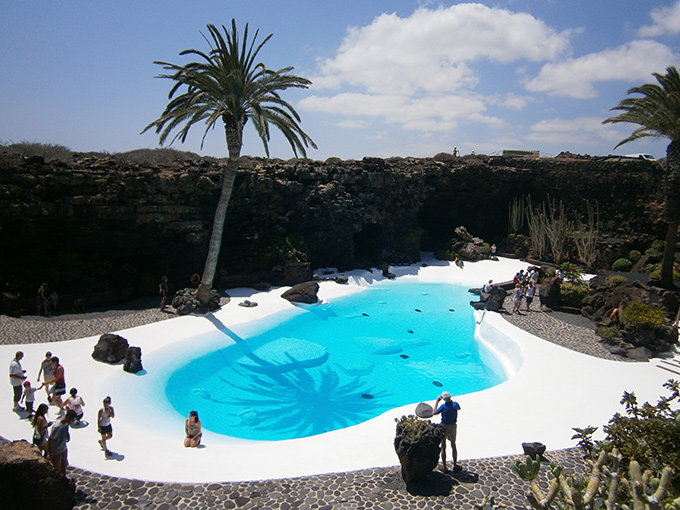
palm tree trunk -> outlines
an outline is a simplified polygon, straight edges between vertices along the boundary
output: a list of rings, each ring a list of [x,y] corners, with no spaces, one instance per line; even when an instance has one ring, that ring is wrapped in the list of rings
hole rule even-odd
[[[666,243],[663,255],[660,279],[661,286],[665,288],[671,288],[673,285],[673,275],[674,263],[677,239],[678,221],[668,222],[668,228],[666,238]]]
[[[236,125],[229,125],[225,119],[225,129],[229,156],[226,168],[224,172],[220,197],[217,206],[204,270],[202,278],[202,282],[207,288],[212,288],[220,252],[227,211],[232,192],[235,179],[238,169],[241,148],[242,134],[242,126]]]
[[[673,285],[673,272],[674,266],[678,227],[680,220],[680,141],[671,141],[667,148],[665,191],[666,199],[664,218],[668,225],[666,240],[666,245],[664,251],[661,270],[660,282],[662,287],[670,289]]]

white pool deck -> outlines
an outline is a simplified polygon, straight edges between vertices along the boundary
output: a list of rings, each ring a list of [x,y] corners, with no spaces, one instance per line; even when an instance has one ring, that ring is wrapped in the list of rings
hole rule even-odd
[[[121,365],[111,366],[92,360],[91,355],[98,336],[51,344],[0,345],[0,356],[8,365],[17,350],[24,351],[23,367],[34,384],[45,351],[52,350],[65,368],[67,388],[76,387],[86,403],[85,420],[89,425],[72,431],[68,459],[73,466],[108,475],[142,480],[188,482],[234,481],[285,478],[397,465],[393,444],[396,417],[414,413],[416,403],[393,409],[365,423],[312,437],[275,442],[235,439],[204,431],[202,448],[190,449],[182,447],[184,417],[175,412],[161,396],[163,377],[156,368],[173,356],[180,365],[190,357],[215,349],[215,341],[186,339],[215,330],[216,323],[235,328],[293,306],[279,296],[287,288],[279,288],[262,294],[249,289],[230,290],[232,301],[211,317],[185,316],[119,332],[132,345],[141,346],[145,375],[134,375],[123,372]],[[673,375],[656,367],[658,359],[645,363],[623,363],[594,358],[546,342],[511,325],[498,314],[485,313],[475,335],[502,358],[510,379],[494,388],[471,394],[456,396],[455,388],[434,389],[422,399],[432,404],[440,390],[448,390],[460,404],[458,439],[460,460],[520,454],[522,442],[540,441],[552,450],[575,446],[572,427],[601,426],[623,408],[619,402],[624,391],[634,392],[640,400],[655,402],[665,391],[661,385]],[[491,277],[496,282],[509,280],[528,264],[511,259],[466,263],[463,270],[447,263],[428,260],[431,265],[390,268],[400,277],[431,282],[452,282],[478,288]],[[31,439],[31,426],[11,410],[12,392],[9,382],[0,386],[0,435],[8,439]],[[114,435],[108,446],[117,454],[107,459],[97,443],[96,413],[106,395],[110,395],[117,415],[113,421]],[[349,271],[350,285],[322,282],[318,297],[328,301],[345,294],[361,290],[361,286],[381,277],[379,272]],[[245,298],[260,304],[252,309],[237,306]],[[44,401],[44,390],[39,391],[37,404]],[[54,419],[55,407],[50,408],[50,419]]]

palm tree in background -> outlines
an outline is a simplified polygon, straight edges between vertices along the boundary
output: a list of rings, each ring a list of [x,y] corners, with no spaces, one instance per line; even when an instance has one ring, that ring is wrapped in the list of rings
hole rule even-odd
[[[628,94],[637,94],[641,96],[624,98],[616,107],[610,109],[622,111],[619,115],[606,119],[603,123],[616,123],[623,122],[636,124],[640,126],[629,136],[617,144],[616,148],[626,143],[646,137],[664,137],[670,140],[667,149],[664,220],[668,225],[666,240],[661,269],[661,286],[668,288],[673,286],[673,271],[678,227],[680,220],[680,74],[676,67],[668,67],[665,74],[652,73],[659,84],[647,84],[629,89]]]
[[[169,143],[179,139],[183,144],[191,127],[198,122],[204,122],[206,127],[201,141],[201,149],[208,131],[221,119],[223,123],[228,151],[228,161],[224,170],[221,193],[217,206],[202,282],[207,288],[212,288],[223,235],[226,214],[238,168],[243,139],[243,129],[250,118],[262,142],[269,158],[270,125],[278,128],[289,142],[295,155],[306,157],[306,146],[316,147],[315,142],[299,127],[300,117],[291,104],[281,99],[279,92],[291,88],[308,88],[311,82],[304,78],[289,74],[293,67],[288,67],[275,71],[266,68],[263,63],[254,61],[260,50],[273,34],[269,35],[256,46],[259,29],[249,41],[247,23],[241,40],[233,18],[230,31],[222,25],[223,34],[212,24],[207,25],[210,38],[204,36],[210,47],[208,54],[191,48],[183,51],[179,55],[196,55],[200,60],[182,66],[160,61],[155,62],[171,73],[157,76],[175,81],[168,96],[170,100],[161,116],[143,129],[142,133],[154,127],[162,145],[174,130],[179,129]],[[174,97],[181,88],[183,93]]]

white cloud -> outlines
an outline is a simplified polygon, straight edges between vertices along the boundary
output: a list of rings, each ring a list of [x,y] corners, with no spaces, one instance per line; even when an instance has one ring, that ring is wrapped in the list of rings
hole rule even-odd
[[[299,105],[301,109],[334,114],[382,118],[387,123],[402,125],[405,129],[412,129],[422,131],[447,131],[455,128],[459,120],[468,119],[495,127],[501,126],[503,122],[498,118],[484,114],[486,107],[481,98],[453,95],[443,95],[419,97],[411,97],[403,95],[390,95],[351,93],[340,93],[333,96],[310,96],[301,100]]]
[[[658,7],[652,10],[650,15],[654,24],[641,27],[638,32],[639,37],[656,37],[666,35],[674,35],[680,33],[680,1],[676,1],[674,5],[667,7]]]
[[[545,92],[549,94],[582,99],[595,97],[597,93],[593,84],[601,81],[618,80],[629,82],[650,81],[652,72],[657,72],[672,64],[676,59],[671,49],[664,45],[650,40],[636,40],[614,49],[610,49],[576,58],[544,65],[538,76],[526,83],[526,89],[532,92]]]
[[[530,100],[530,98],[526,96],[520,96],[510,93],[509,93],[504,96],[497,95],[488,97],[486,100],[489,104],[492,104],[516,110],[520,110],[524,109]]]
[[[337,126],[350,129],[363,129],[368,128],[371,124],[370,122],[363,120],[343,120],[339,122],[338,121]]]
[[[571,119],[554,118],[541,121],[531,126],[531,132],[525,139],[537,142],[561,145],[576,145],[595,146],[600,145],[604,142],[613,146],[628,135],[614,126],[601,124],[605,118],[590,116]]]
[[[343,83],[364,88],[370,93],[381,93],[388,91],[395,93],[437,92],[446,93],[452,90],[475,87],[478,78],[469,64],[482,59],[503,63],[521,60],[538,61],[555,58],[569,51],[569,32],[558,33],[539,20],[528,14],[487,7],[480,4],[459,4],[447,8],[431,9],[421,8],[408,18],[401,18],[394,14],[384,14],[376,18],[368,26],[350,28],[335,57],[321,62],[321,75],[312,79],[316,88],[337,88]]]
[[[320,75],[312,78],[314,95],[300,101],[301,109],[350,116],[375,117],[404,128],[422,131],[445,131],[455,129],[460,121],[467,120],[493,127],[504,126],[503,120],[486,113],[488,104],[517,110],[526,107],[527,98],[509,93],[497,94],[487,98],[473,92],[481,77],[477,64],[503,65],[514,62],[539,62],[570,54],[569,31],[559,33],[531,15],[470,3],[464,3],[445,8],[419,8],[410,17],[402,18],[393,13],[377,16],[368,26],[350,27],[335,57],[319,61]],[[324,89],[329,91],[329,95],[322,95]]]

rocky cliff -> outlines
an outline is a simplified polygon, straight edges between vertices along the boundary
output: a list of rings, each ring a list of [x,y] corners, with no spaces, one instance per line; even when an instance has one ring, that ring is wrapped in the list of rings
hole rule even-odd
[[[665,234],[661,221],[663,173],[659,165],[648,161],[572,161],[459,157],[443,154],[430,158],[365,158],[360,161],[243,158],[227,218],[216,286],[263,280],[275,282],[285,261],[307,259],[313,267],[371,267],[385,262],[402,263],[417,261],[421,250],[436,250],[450,241],[454,228],[462,224],[474,235],[499,244],[508,231],[508,206],[514,197],[530,195],[535,203],[549,198],[564,201],[568,213],[583,210],[586,201],[599,203],[601,225],[606,237],[650,240]],[[88,292],[127,287],[153,293],[161,276],[167,274],[176,287],[187,283],[191,275],[202,271],[215,205],[219,195],[223,161],[206,158],[176,160],[162,165],[129,161],[119,156],[75,154],[68,163],[0,154],[0,248],[3,254],[0,276],[3,291],[33,293],[41,281],[49,281],[54,288]]]

